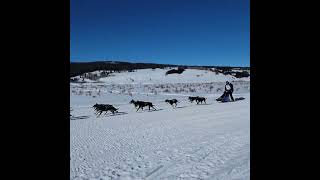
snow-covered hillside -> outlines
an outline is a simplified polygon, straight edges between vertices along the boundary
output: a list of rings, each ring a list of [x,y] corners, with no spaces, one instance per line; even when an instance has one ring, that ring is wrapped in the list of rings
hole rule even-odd
[[[165,75],[166,70],[157,69],[155,70],[147,69],[129,73],[114,73],[115,76],[101,79],[97,82],[79,83],[71,83],[70,88],[72,115],[70,119],[70,179],[189,179],[221,179],[225,180],[234,179],[249,179],[250,175],[250,78],[238,79],[222,75],[217,75],[213,72],[197,70],[187,70],[181,74]],[[244,100],[227,103],[220,103],[214,100],[222,95],[225,80],[232,81],[235,90],[234,97],[244,97]],[[96,103],[112,104],[119,109],[119,113],[96,116],[92,107]],[[142,110],[137,112],[133,105],[128,103],[131,99],[149,101],[155,105],[156,111]],[[197,105],[188,101],[188,97],[196,95],[206,97],[208,103]],[[174,98],[180,101],[176,109],[163,101]]]
[[[166,76],[167,69],[141,69],[134,72],[130,72],[112,73],[112,76],[99,79],[99,81],[109,84],[152,84],[175,83],[208,83],[215,82],[236,81],[250,81],[250,78],[236,78],[230,75],[217,74],[214,72],[205,70],[187,69],[181,74],[170,74]],[[92,72],[92,74],[99,74],[99,70],[95,72]],[[92,82],[92,81],[85,79],[88,82]]]

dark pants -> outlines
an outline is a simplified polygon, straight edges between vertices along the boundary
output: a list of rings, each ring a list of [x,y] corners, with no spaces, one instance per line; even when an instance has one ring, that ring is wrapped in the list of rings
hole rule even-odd
[[[222,98],[226,96],[230,96],[231,100],[234,101],[234,99],[231,91],[224,91],[223,95],[216,100],[222,100]]]
[[[226,94],[226,95],[230,95],[231,100],[234,101],[234,99],[231,91],[227,91]]]

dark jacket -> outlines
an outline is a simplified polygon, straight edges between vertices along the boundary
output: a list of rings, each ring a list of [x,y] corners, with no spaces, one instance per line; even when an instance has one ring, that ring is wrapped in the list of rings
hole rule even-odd
[[[229,90],[232,94],[234,90],[233,88],[233,84],[229,83],[229,85],[231,89]],[[227,85],[225,85],[225,91],[229,91],[227,89]]]

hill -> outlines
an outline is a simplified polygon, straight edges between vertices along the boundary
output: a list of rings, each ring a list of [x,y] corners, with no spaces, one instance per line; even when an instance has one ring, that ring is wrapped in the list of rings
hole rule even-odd
[[[93,62],[71,62],[70,65],[70,77],[73,77],[81,75],[85,73],[101,70],[108,71],[114,71],[118,72],[125,71],[130,71],[140,69],[153,69],[158,68],[163,69],[167,67],[177,67],[193,69],[209,69],[213,68],[220,69],[222,73],[223,72],[229,71],[230,69],[234,69],[249,70],[249,67],[234,67],[228,66],[230,67],[224,66],[197,66],[181,65],[167,64],[145,63],[134,63],[118,61],[97,61]]]

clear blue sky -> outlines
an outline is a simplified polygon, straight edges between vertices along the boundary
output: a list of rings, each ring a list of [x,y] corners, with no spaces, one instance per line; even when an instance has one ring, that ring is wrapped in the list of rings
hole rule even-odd
[[[71,4],[70,61],[79,61],[114,60],[136,62],[144,62],[193,65],[214,65],[237,66],[250,66],[250,9],[249,0],[71,0]]]

